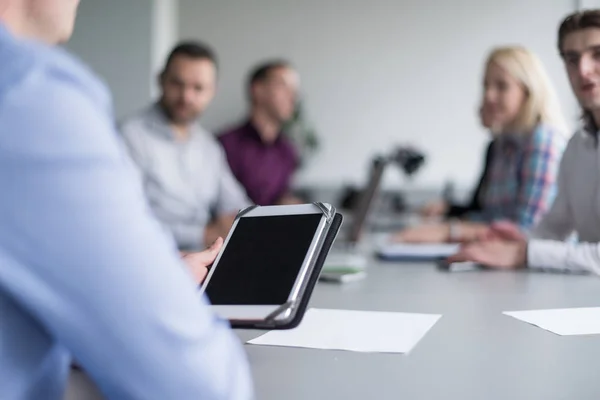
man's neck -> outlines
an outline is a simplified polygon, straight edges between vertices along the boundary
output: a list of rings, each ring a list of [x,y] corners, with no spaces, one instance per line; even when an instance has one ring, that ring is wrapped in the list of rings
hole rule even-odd
[[[265,113],[259,110],[255,110],[252,112],[251,121],[256,129],[262,141],[266,144],[271,144],[275,142],[278,138],[280,131],[282,127],[281,123],[271,118]]]
[[[191,127],[190,129],[191,124],[187,123],[177,123],[172,120],[169,113],[161,100],[158,103],[158,108],[164,119],[167,123],[173,134],[175,141],[180,142],[184,142],[188,140],[190,135]]]
[[[25,16],[26,14],[22,4],[16,1],[16,4],[2,7],[0,3],[0,22],[10,33],[16,37],[24,39],[33,39],[53,45],[57,44],[51,38],[47,37],[40,30],[36,28],[34,24],[30,24]]]

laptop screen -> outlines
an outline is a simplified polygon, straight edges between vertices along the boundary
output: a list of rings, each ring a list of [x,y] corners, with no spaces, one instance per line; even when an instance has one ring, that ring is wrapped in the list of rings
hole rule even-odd
[[[352,224],[349,231],[348,242],[355,245],[359,240],[364,226],[379,188],[386,164],[385,159],[379,158],[373,162],[368,182],[361,194],[358,202],[354,209]]]

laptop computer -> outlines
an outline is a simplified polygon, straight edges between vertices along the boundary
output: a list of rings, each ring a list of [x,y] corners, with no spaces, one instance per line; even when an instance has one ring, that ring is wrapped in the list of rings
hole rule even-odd
[[[373,161],[367,185],[363,190],[350,216],[350,224],[341,230],[338,238],[332,247],[324,266],[324,270],[353,268],[364,269],[367,259],[365,253],[360,251],[360,242],[367,222],[378,194],[386,164],[385,158],[377,158]]]

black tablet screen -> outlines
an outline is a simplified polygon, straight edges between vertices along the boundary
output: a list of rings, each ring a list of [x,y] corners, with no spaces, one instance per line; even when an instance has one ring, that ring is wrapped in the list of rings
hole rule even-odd
[[[207,286],[206,293],[212,304],[217,305],[260,305],[283,304],[288,298],[314,236],[322,216],[321,214],[250,217],[240,219],[216,268]]]

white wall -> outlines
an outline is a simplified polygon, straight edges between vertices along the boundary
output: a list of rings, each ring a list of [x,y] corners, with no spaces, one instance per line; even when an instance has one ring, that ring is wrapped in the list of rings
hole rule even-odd
[[[557,86],[567,117],[573,121],[577,113],[555,46],[559,20],[578,6],[575,0],[344,0],[222,0],[214,1],[180,0],[180,37],[199,38],[214,46],[221,60],[220,90],[216,100],[203,119],[205,126],[214,130],[236,121],[244,115],[243,83],[250,66],[266,57],[283,56],[292,60],[300,71],[308,109],[322,136],[323,147],[314,161],[299,177],[300,182],[327,184],[362,180],[365,176],[365,166],[373,153],[387,149],[394,143],[413,143],[425,149],[429,157],[428,165],[415,179],[419,186],[438,185],[450,177],[462,185],[472,185],[479,171],[486,134],[478,125],[475,112],[479,98],[482,64],[487,52],[495,45],[519,43],[528,46],[542,58]],[[388,184],[399,181],[398,173],[388,173]]]
[[[161,70],[168,55],[178,40],[179,0],[153,0],[152,43],[152,53],[151,76],[150,87],[152,99],[159,95],[159,91],[156,77]]]
[[[600,0],[577,0],[577,5],[579,9],[584,9],[599,8],[600,6]]]
[[[79,56],[101,76],[109,86],[113,94],[116,115],[120,117],[145,105],[150,101],[152,80],[154,74],[153,53],[158,51],[154,43],[160,35],[153,35],[155,20],[153,12],[159,7],[154,7],[153,0],[83,0],[80,5],[74,35],[66,47]]]

